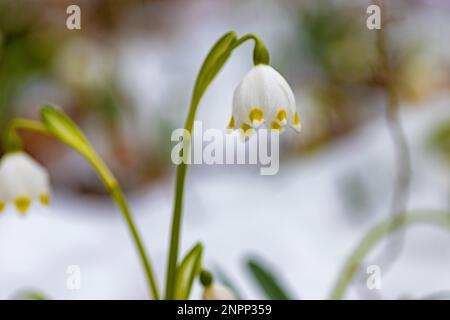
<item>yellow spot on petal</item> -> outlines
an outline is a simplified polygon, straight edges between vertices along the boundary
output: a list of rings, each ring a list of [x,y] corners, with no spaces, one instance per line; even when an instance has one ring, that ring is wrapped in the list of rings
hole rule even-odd
[[[28,197],[24,196],[19,196],[15,201],[15,205],[17,209],[20,213],[25,214],[30,206],[31,202],[31,201]]]
[[[235,121],[234,116],[232,116],[227,127],[229,129],[233,129],[235,126]]]
[[[300,124],[298,112],[295,112],[294,117],[294,119],[292,125],[294,129],[298,132],[300,132],[301,128],[301,124]]]
[[[263,111],[259,108],[254,108],[250,111],[249,116],[249,118],[251,123],[261,123],[264,119],[264,115]]]
[[[242,123],[241,125],[241,129],[245,132],[243,133],[246,133],[252,129],[252,128],[249,124],[245,123]]]
[[[285,121],[287,117],[287,115],[286,110],[282,109],[278,111],[277,116],[276,116],[278,121],[281,122]]]
[[[294,126],[298,126],[300,125],[299,116],[298,112],[295,112],[294,116],[294,120],[293,122]]]
[[[251,136],[255,131],[255,129],[253,127],[246,123],[242,123],[240,127],[240,131],[241,135],[243,138],[247,138]]]
[[[282,127],[278,122],[274,121],[272,121],[270,126],[272,130],[281,131]]]
[[[50,202],[50,196],[47,194],[42,194],[39,199],[41,204],[48,206]]]
[[[5,203],[2,201],[0,201],[0,213],[4,210],[5,206]]]

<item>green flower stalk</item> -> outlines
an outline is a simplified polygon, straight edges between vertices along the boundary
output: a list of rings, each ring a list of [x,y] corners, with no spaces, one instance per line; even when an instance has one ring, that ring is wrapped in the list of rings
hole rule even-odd
[[[228,128],[238,129],[246,136],[249,131],[254,131],[258,126],[267,121],[267,126],[276,132],[281,133],[285,127],[289,125],[298,131],[300,127],[299,117],[295,109],[295,100],[291,89],[285,80],[276,70],[269,66],[269,52],[256,35],[248,34],[238,39],[234,32],[229,32],[220,38],[209,52],[197,76],[185,125],[185,132],[192,134],[196,112],[201,99],[207,88],[231,55],[232,51],[248,40],[254,40],[253,61],[255,66],[247,73],[234,93],[233,114]],[[82,132],[66,115],[51,106],[44,106],[41,111],[42,122],[24,119],[13,120],[6,134],[5,146],[11,151],[21,150],[21,141],[17,133],[18,129],[31,130],[50,135],[75,150],[87,160],[102,181],[121,212],[131,233],[144,268],[153,298],[159,299],[160,295],[151,264],[135,224],[124,195],[116,179]],[[177,166],[176,183],[168,260],[165,298],[170,299],[188,299],[195,279],[200,274],[202,267],[203,246],[197,243],[178,265],[184,189],[188,164],[184,161]],[[183,138],[183,160],[190,155],[190,139],[187,133]],[[4,206],[0,196],[0,211]]]
[[[188,113],[184,128],[191,135],[198,106],[203,95],[210,84],[229,58],[232,52],[243,43],[249,40],[253,40],[255,44],[253,52],[253,61],[255,66],[246,76],[236,90],[234,99],[233,114],[229,125],[229,129],[241,129],[241,133],[246,135],[252,132],[268,117],[268,126],[273,130],[281,132],[284,126],[288,124],[299,130],[300,126],[298,114],[295,110],[295,102],[292,90],[280,74],[268,65],[270,60],[268,51],[259,38],[253,34],[248,34],[238,39],[234,32],[229,32],[222,36],[211,49],[200,70],[195,83]],[[175,299],[176,284],[180,237],[182,219],[183,199],[187,169],[187,165],[184,160],[177,168],[173,215],[166,283],[166,299]],[[188,157],[191,143],[188,137],[183,138],[184,150],[183,158]],[[263,101],[264,94],[272,99],[276,97],[279,100]],[[270,80],[270,85],[261,80],[265,77]],[[281,110],[272,110],[275,105],[281,106]],[[247,93],[250,98],[245,101],[243,93]],[[275,90],[280,90],[273,94]]]

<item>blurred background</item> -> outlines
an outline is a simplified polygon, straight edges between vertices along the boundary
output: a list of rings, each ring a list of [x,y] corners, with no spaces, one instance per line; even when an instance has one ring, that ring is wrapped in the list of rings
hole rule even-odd
[[[303,129],[300,135],[290,132],[282,136],[280,172],[274,176],[260,176],[256,166],[191,166],[187,178],[182,245],[183,253],[197,241],[205,243],[205,266],[233,283],[242,298],[264,298],[251,278],[245,261],[255,256],[273,271],[294,298],[326,299],[344,262],[363,235],[376,223],[388,218],[396,172],[395,146],[386,121],[386,87],[377,70],[379,64],[375,38],[376,32],[366,27],[368,1],[189,0],[120,1],[0,0],[0,133],[14,116],[37,118],[40,107],[47,101],[60,106],[80,125],[117,176],[126,191],[161,284],[164,278],[174,187],[174,166],[170,159],[172,130],[183,125],[197,71],[211,46],[224,32],[256,33],[270,50],[272,65],[283,74],[293,88]],[[25,289],[40,290],[52,298],[84,299],[144,299],[148,297],[144,274],[125,225],[100,183],[83,159],[59,143],[39,135],[23,133],[26,150],[50,170],[54,192],[52,207],[46,210],[37,206],[24,218],[10,208],[0,216],[0,298],[7,299]],[[443,0],[386,1],[389,11],[386,34],[392,71],[391,84],[398,94],[400,121],[406,136],[412,163],[410,192],[407,209],[450,209],[450,2]],[[450,234],[439,229],[421,226],[407,230],[402,251],[382,280],[382,288],[375,293],[353,285],[346,298],[420,298],[450,289]],[[252,43],[247,43],[235,51],[202,100],[197,117],[205,128],[225,128],[231,114],[232,94],[239,81],[252,65]],[[81,30],[66,29],[67,7],[73,3],[81,7]],[[67,290],[67,266],[81,267],[81,290]],[[200,297],[197,286],[192,298]]]

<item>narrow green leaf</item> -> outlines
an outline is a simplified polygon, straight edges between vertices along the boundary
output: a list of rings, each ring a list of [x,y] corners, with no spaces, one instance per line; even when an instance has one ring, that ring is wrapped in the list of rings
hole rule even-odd
[[[205,59],[203,64],[199,72],[196,82],[194,90],[194,100],[198,101],[203,94],[206,89],[216,75],[221,69],[228,59],[232,51],[237,40],[237,35],[233,32],[228,32],[220,38],[212,48],[209,53]]]
[[[81,152],[85,156],[89,154],[90,144],[88,140],[75,123],[69,118],[61,111],[54,107],[49,105],[45,105],[41,110],[41,117],[43,123],[51,134],[69,146]]]
[[[261,263],[254,259],[247,259],[247,266],[249,270],[255,281],[259,286],[268,299],[273,300],[287,300],[291,299],[290,297],[282,287],[273,272],[272,272],[266,267],[261,264]]]
[[[39,291],[33,290],[28,290],[20,292],[12,298],[14,299],[12,300],[49,300],[49,299],[46,295]]]
[[[54,107],[46,104],[41,110],[41,114],[42,122],[50,134],[56,138],[84,156],[86,160],[90,162],[104,182],[110,188],[114,187],[117,183],[114,177],[92,146],[87,138],[73,121],[61,111]]]
[[[233,291],[235,295],[237,300],[243,300],[242,295],[235,284],[226,273],[222,269],[215,265],[214,269],[214,273],[219,282],[223,284],[229,288]]]
[[[196,276],[198,276],[201,271],[202,256],[203,248],[202,244],[198,243],[191,249],[182,261],[177,270],[177,274],[175,284],[175,299],[180,300],[188,299],[190,294],[193,283]]]

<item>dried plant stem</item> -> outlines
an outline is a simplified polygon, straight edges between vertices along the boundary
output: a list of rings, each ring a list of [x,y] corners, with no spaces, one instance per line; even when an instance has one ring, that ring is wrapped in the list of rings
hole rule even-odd
[[[381,71],[384,80],[383,85],[387,100],[386,117],[387,124],[390,136],[394,147],[396,168],[396,173],[392,198],[389,210],[389,216],[392,217],[398,216],[397,219],[402,219],[406,209],[409,194],[411,179],[411,165],[410,152],[405,134],[399,118],[399,107],[398,96],[388,52],[388,44],[385,33],[387,27],[385,21],[388,12],[384,10],[382,15],[383,21],[382,28],[377,31],[376,41]],[[400,252],[403,245],[404,234],[400,234],[396,241],[390,241],[387,246],[385,253],[383,264],[383,269],[385,273],[389,265],[393,262]],[[380,6],[385,9],[384,1],[380,1]]]
[[[339,275],[339,277],[335,284],[330,297],[332,299],[342,299],[349,285],[359,269],[365,258],[369,253],[383,238],[404,227],[415,224],[425,224],[434,225],[446,228],[450,230],[450,212],[440,212],[418,211],[408,214],[404,213],[393,217],[370,230],[355,249],[348,259]]]

